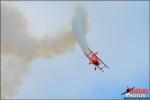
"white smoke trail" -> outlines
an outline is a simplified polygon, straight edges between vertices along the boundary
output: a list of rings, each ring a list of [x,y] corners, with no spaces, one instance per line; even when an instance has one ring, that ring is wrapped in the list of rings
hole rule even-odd
[[[2,35],[1,42],[1,64],[2,69],[1,86],[1,93],[2,99],[16,95],[17,92],[20,85],[21,85],[23,76],[26,74],[29,69],[28,64],[34,59],[38,57],[50,58],[67,52],[72,50],[76,42],[76,40],[73,33],[77,30],[74,30],[74,32],[71,28],[68,32],[68,29],[60,32],[62,34],[60,34],[54,38],[47,36],[41,40],[37,40],[33,38],[30,36],[30,32],[28,29],[28,22],[26,18],[19,10],[8,4],[2,2],[1,5],[1,37]],[[78,21],[80,18],[79,19],[80,16],[83,21],[86,16],[84,16],[84,18],[79,14],[79,18],[77,12],[75,15],[78,19],[72,19],[77,21],[72,21],[74,22]],[[77,28],[78,28],[80,27],[75,26],[79,23],[78,22],[73,25]],[[85,31],[85,28],[81,29],[82,27],[80,29]],[[81,24],[86,24],[86,20],[85,22]],[[84,11],[80,12],[80,13],[84,13]],[[84,35],[81,37],[84,37],[85,33]]]
[[[84,6],[79,5],[76,7],[76,11],[73,22],[73,29],[77,40],[84,53],[89,54],[90,54],[90,52],[88,48],[89,48],[88,45],[88,43],[87,43],[85,35],[87,31],[87,14],[84,8],[82,7]]]
[[[16,92],[17,94],[18,86],[20,86],[22,82],[21,79],[22,79],[24,75],[26,75],[29,69],[27,65],[23,59],[23,58],[18,57],[14,55],[2,55],[1,58],[1,71],[2,69],[1,78],[1,95],[2,97],[0,98],[4,99],[9,96],[9,97],[14,96],[15,96]]]

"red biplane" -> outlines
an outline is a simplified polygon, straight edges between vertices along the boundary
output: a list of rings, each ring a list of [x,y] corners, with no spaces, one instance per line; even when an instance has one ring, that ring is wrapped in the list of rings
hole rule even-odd
[[[101,60],[97,57],[97,53],[98,52],[94,53],[88,48],[90,52],[90,54],[86,54],[84,51],[84,53],[89,60],[90,60],[89,64],[91,64],[95,65],[95,69],[94,67],[95,71],[98,67],[102,72],[104,72],[103,68],[105,67],[109,69],[109,67],[105,64],[104,64],[102,60]]]

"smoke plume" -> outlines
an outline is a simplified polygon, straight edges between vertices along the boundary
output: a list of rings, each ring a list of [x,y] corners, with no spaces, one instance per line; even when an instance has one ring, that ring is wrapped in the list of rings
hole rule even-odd
[[[88,54],[90,57],[89,53],[90,55],[90,52],[88,48],[89,48],[87,43],[85,35],[87,31],[87,14],[84,8],[82,7],[84,6],[78,5],[76,8],[76,10],[73,22],[72,21],[73,25],[73,30],[76,38],[78,42],[84,53]]]
[[[74,28],[66,29],[68,30],[65,29],[62,31],[55,37],[45,36],[42,40],[38,40],[34,38],[31,37],[29,28],[28,27],[28,22],[26,18],[23,14],[23,13],[11,5],[5,3],[1,3],[1,37],[2,35],[1,42],[1,67],[2,71],[1,82],[1,95],[3,99],[9,97],[15,96],[18,91],[18,89],[22,82],[23,77],[25,76],[30,69],[28,65],[34,59],[39,57],[50,58],[54,57],[61,54],[67,53],[67,52],[72,50],[76,43],[76,39],[74,35],[74,33],[78,33],[77,29],[80,28],[79,30],[82,30],[82,32],[79,32],[80,35],[85,38],[85,36],[86,28],[82,26],[86,26],[86,17],[85,12],[86,11],[82,10],[78,13],[79,9],[78,7],[76,11],[74,16],[78,18],[73,18],[72,22],[70,22],[70,25]],[[77,39],[82,47],[83,45],[83,49],[85,48],[83,44],[87,44],[84,42],[82,45],[81,40],[77,38]],[[85,16],[83,18],[82,14],[83,15]],[[79,24],[80,26],[76,25]],[[80,22],[81,19],[81,24]]]

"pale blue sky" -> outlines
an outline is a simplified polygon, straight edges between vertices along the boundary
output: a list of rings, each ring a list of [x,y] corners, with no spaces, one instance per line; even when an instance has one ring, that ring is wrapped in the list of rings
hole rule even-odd
[[[137,88],[149,88],[149,82],[148,78],[149,72],[149,6],[148,2],[144,1],[143,2],[139,1],[131,1],[127,2],[123,1],[122,2],[114,1],[101,2],[95,1],[90,1],[86,2],[81,2],[87,11],[88,15],[89,27],[87,38],[91,49],[98,52],[98,56],[110,67],[110,71],[106,69],[104,73],[100,71],[94,71],[92,66],[88,66],[88,59],[84,55],[78,45],[75,46],[73,51],[66,53],[68,54],[61,55],[51,59],[37,58],[29,64],[31,69],[28,75],[24,78],[23,83],[19,90],[17,95],[13,98],[27,98],[34,99],[41,98],[53,99],[51,98],[86,99],[120,99],[124,97],[120,94],[125,90],[127,86],[131,87],[133,86]],[[17,2],[18,1],[12,3],[25,14],[29,21],[29,27],[31,31],[33,36],[38,39],[42,37],[46,34],[53,35],[55,34],[50,34],[57,31],[57,29],[63,27],[67,25],[71,19],[73,14],[73,9],[75,2],[66,2],[68,1],[60,2],[49,1],[43,2],[32,1],[28,2],[23,1]]]

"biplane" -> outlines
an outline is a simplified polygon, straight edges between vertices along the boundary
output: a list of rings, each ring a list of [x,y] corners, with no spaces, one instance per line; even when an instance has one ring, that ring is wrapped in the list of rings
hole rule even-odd
[[[97,53],[99,52],[94,53],[93,51],[88,48],[90,52],[91,53],[87,54],[84,52],[84,53],[89,60],[90,60],[89,65],[91,64],[95,65],[95,66],[94,70],[98,69],[97,68],[101,70],[103,72],[104,72],[103,68],[105,68],[105,67],[109,69],[109,67],[104,63],[103,62],[100,58],[97,57]]]

